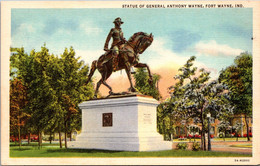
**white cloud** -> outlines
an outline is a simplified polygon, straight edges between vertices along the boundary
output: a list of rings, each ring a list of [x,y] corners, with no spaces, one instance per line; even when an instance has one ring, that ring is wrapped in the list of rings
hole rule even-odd
[[[85,32],[86,35],[93,35],[93,34],[95,35],[103,32],[103,30],[99,27],[90,22],[84,22],[86,23],[82,23],[80,24],[80,28],[81,28],[83,32]]]
[[[153,42],[151,46],[150,46],[145,54],[147,54],[147,56],[151,56],[152,57],[148,59],[147,62],[151,68],[158,69],[165,66],[173,68],[178,68],[181,64],[184,64],[187,59],[187,57],[183,57],[175,53],[171,50],[165,46],[168,40],[163,38],[156,38]],[[142,59],[143,54],[139,57]],[[178,65],[179,63],[180,65]],[[141,60],[140,61],[141,63]],[[179,66],[176,66],[177,65]]]
[[[165,45],[170,42],[168,39],[162,38],[158,38],[154,40],[152,44],[148,49],[146,55],[152,57],[147,60],[147,64],[152,68],[157,70],[158,69],[166,67],[169,68],[178,70],[176,69],[178,69],[186,63],[187,61],[192,55],[188,55],[180,54],[173,52],[173,50],[169,49],[169,47]],[[194,65],[199,67],[202,66],[206,66],[201,63],[202,62],[195,61]],[[141,54],[140,58],[142,56]]]
[[[31,24],[24,23],[22,24],[18,27],[18,33],[30,33],[35,32],[35,29],[33,25]]]
[[[229,47],[231,46],[219,44],[216,41],[212,40],[208,42],[204,41],[202,41],[196,44],[195,49],[199,54],[201,54],[211,56],[236,56],[240,54],[244,50],[233,48]]]
[[[162,69],[168,68],[168,72],[176,71],[176,73],[178,69],[183,66],[192,55],[184,55],[173,52],[166,44],[171,42],[164,38],[157,38],[148,49],[149,51],[146,52],[147,56],[151,56],[152,57],[147,60],[147,63],[150,67],[152,71],[155,70],[158,72],[162,72],[161,71],[165,72],[166,71]],[[206,70],[211,72],[213,78],[217,75],[217,69],[210,67],[207,65],[199,61],[195,60],[194,62],[194,66],[198,67],[200,70],[200,68],[204,68]]]

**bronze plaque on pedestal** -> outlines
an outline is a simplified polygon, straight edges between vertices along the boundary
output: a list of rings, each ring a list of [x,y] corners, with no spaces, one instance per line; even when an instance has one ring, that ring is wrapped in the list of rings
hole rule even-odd
[[[113,122],[112,124],[113,121],[112,120],[112,113],[103,113],[103,127],[112,127]]]

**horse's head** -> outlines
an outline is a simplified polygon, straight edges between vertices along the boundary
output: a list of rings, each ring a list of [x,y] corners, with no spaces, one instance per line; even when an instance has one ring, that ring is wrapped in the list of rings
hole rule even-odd
[[[153,36],[151,33],[150,35],[146,33],[140,32],[139,32],[135,34],[130,38],[129,43],[130,41],[135,48],[135,52],[141,54],[152,44],[153,40]]]

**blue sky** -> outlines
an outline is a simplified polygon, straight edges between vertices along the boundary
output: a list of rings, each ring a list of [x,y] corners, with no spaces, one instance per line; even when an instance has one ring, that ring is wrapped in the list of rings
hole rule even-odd
[[[190,56],[194,55],[197,57],[196,64],[199,67],[204,67],[212,72],[212,77],[216,78],[220,70],[232,64],[235,57],[245,51],[252,52],[252,8],[231,8],[221,9],[217,8],[211,9],[123,9],[99,8],[95,9],[12,9],[11,18],[11,47],[19,47],[23,46],[28,53],[32,49],[39,50],[45,42],[51,53],[58,54],[62,53],[65,47],[73,46],[77,55],[81,56],[87,64],[98,58],[104,52],[103,48],[106,37],[111,28],[114,27],[113,20],[117,17],[121,17],[124,22],[122,28],[126,39],[136,32],[141,31],[154,34],[154,42],[141,56],[141,61],[149,64],[154,71],[158,71],[162,67],[168,66],[170,71],[174,70],[183,65]],[[172,72],[173,76],[177,72]]]

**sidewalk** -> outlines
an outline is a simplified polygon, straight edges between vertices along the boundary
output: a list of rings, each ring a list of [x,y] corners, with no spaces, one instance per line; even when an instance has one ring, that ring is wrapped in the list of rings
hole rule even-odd
[[[231,147],[231,145],[235,145],[248,144],[252,144],[252,141],[237,141],[239,142],[233,141],[212,141],[211,143],[212,151],[225,152],[239,153],[244,154],[252,154],[252,148],[242,147]],[[182,142],[188,143],[188,149],[191,150],[193,142],[183,141]],[[173,149],[176,149],[176,145],[181,142],[173,142]]]
[[[252,148],[240,147],[231,147],[231,145],[235,145],[248,144],[252,144],[252,141],[246,141],[232,142],[234,141],[226,142],[214,142],[213,140],[212,145],[212,151],[227,152],[237,153],[246,154],[252,154]]]

